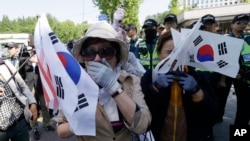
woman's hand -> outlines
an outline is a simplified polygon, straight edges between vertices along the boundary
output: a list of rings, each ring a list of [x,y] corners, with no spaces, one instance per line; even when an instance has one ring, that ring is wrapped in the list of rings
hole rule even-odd
[[[99,62],[89,61],[88,63],[87,70],[89,74],[96,83],[107,90],[110,95],[114,94],[120,86],[118,82],[117,81],[116,75],[113,71],[112,68]]]
[[[167,74],[160,73],[156,75],[158,76],[157,77],[155,83],[154,81],[154,86],[159,90],[163,88],[168,87],[172,84],[175,78],[176,77],[172,74],[166,73]]]
[[[36,120],[38,116],[37,109],[37,105],[34,103],[33,102],[30,106],[30,110],[32,114],[32,118],[33,116],[32,120],[35,121]]]
[[[176,75],[176,79],[174,80],[177,80],[181,87],[186,91],[190,92],[191,94],[192,95],[197,93],[200,89],[200,88],[197,82],[193,76],[187,73],[179,71],[174,71],[171,73]]]

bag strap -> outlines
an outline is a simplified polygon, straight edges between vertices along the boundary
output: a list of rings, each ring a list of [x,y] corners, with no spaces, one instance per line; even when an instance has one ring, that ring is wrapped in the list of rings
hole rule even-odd
[[[18,90],[20,90],[22,94],[22,91],[22,90],[18,82],[17,82],[15,77],[17,76],[14,76],[13,78],[14,81]],[[7,66],[4,62],[5,67],[6,66],[9,71],[12,77],[13,74],[14,75],[14,74],[8,66],[8,64]],[[15,73],[15,75],[16,75],[16,74]]]

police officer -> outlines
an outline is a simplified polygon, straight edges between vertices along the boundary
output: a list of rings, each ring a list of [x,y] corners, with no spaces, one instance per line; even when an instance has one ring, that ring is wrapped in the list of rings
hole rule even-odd
[[[167,32],[170,31],[171,28],[173,28],[177,30],[178,30],[178,23],[177,16],[174,14],[170,14],[166,15],[164,19],[165,31],[163,32]]]
[[[137,32],[137,27],[133,24],[128,24],[126,28],[124,29],[127,31],[127,35],[129,38],[128,43],[129,47],[129,51],[134,53],[134,54],[138,59],[138,56],[136,56],[138,53],[137,45],[141,40],[138,35]]]
[[[225,77],[227,77],[219,73],[205,70],[199,69],[197,69],[197,71],[206,77],[211,84],[214,91],[216,95],[216,100],[218,100],[219,106],[219,112],[216,119],[215,123],[218,122],[222,122],[223,120],[224,111],[222,107],[226,104],[225,97],[227,94],[228,86],[230,90],[231,85],[229,83],[226,87]],[[217,22],[215,16],[211,14],[205,14],[201,19],[202,25],[200,28],[200,30],[202,30],[213,33],[217,33]],[[213,129],[211,127],[211,134]]]
[[[223,120],[223,115],[224,115],[227,98],[229,94],[231,87],[232,83],[234,79],[223,75],[221,75],[220,78],[221,78],[219,82],[220,85],[218,85],[217,90],[217,94],[220,105],[219,109],[220,111],[219,116],[217,120],[217,122],[222,122]],[[244,31],[246,29],[249,17],[245,14],[240,14],[238,15],[237,15],[233,18],[231,26],[231,31],[228,36],[241,39],[244,39],[245,34]]]
[[[248,125],[250,118],[250,110],[246,109],[249,107],[250,107],[250,92],[249,94],[250,88],[250,35],[248,35],[244,33],[242,33],[243,38],[244,40],[243,47],[241,53],[239,62],[240,66],[240,70],[238,75],[234,83],[236,95],[237,97],[237,108],[235,120],[235,125]],[[236,24],[238,26],[242,26],[242,28],[247,26],[249,22],[249,16],[244,14],[242,14],[234,17],[233,22],[233,24]]]
[[[145,37],[140,43],[139,41],[138,48],[138,54],[140,61],[140,62],[144,68],[146,70],[154,68],[157,64],[159,62],[157,52],[155,51],[155,47],[157,43],[158,39],[157,32],[157,23],[155,20],[151,19],[146,19],[142,27],[145,33]]]
[[[198,68],[196,68],[196,70],[197,74],[205,78],[211,85],[211,92],[212,90],[215,95],[215,98],[213,98],[215,104],[216,102],[217,104],[217,89],[216,89],[218,81],[219,81],[215,76],[219,75],[218,73],[202,69]],[[214,16],[210,14],[207,14],[201,17],[202,27],[201,25],[200,30],[203,30],[212,33],[216,33],[216,21]],[[218,112],[215,113],[216,118],[210,120],[211,124],[207,125],[208,133],[207,139],[209,140],[213,140],[213,126],[215,125],[217,117],[218,117]],[[218,104],[220,104],[219,102]]]
[[[7,48],[9,55],[9,59],[10,61],[16,69],[18,69],[19,63],[19,54],[20,50],[17,44],[13,42],[9,42],[3,45],[5,46],[3,47]]]
[[[201,19],[202,25],[201,30],[208,31],[206,32],[216,33],[217,31],[217,26],[218,26],[214,15],[211,14],[208,14],[204,15]]]

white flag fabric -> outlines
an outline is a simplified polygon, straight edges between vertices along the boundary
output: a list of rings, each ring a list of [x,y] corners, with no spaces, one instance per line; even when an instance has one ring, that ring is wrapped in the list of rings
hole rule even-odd
[[[188,54],[189,58],[187,58],[187,65],[211,71],[214,71],[234,78],[237,76],[239,69],[239,58],[242,47],[244,41],[241,39],[231,37],[212,33],[204,31],[199,30],[193,34],[188,45],[189,47]]]
[[[55,109],[59,109],[59,107],[58,102],[56,97],[57,95],[55,89],[53,88],[52,79],[51,81],[50,71],[47,63],[46,60],[43,48],[42,47],[41,36],[34,36],[34,41],[36,50],[36,54],[38,59],[38,64],[40,73],[40,77],[42,82],[43,91],[46,104],[48,108]],[[34,35],[40,35],[40,31],[36,25],[36,27]]]
[[[176,64],[173,70],[177,70],[177,66],[181,66],[183,71],[183,66],[186,65],[191,66],[210,71],[218,72],[227,76],[235,78],[239,70],[239,64],[238,62],[243,43],[244,40],[231,37],[199,30],[200,24],[200,19],[193,29],[181,29],[181,33],[180,33],[173,29],[171,29],[172,34],[175,47],[169,56],[163,60],[156,66],[155,71],[159,73],[167,73],[170,69],[174,61]]]
[[[176,59],[178,54],[180,53],[181,49],[182,46],[180,45],[182,41],[181,40],[181,35],[178,31],[174,30],[171,28],[171,32],[173,30],[172,35],[175,48],[173,50],[168,56],[159,62],[153,70],[152,73],[152,82],[155,82],[157,74],[158,73],[165,73],[169,72],[172,65],[173,64],[180,66],[179,62],[175,62],[174,64],[174,62]],[[175,70],[174,68],[173,70]]]
[[[187,54],[184,52],[187,52],[188,48],[186,46],[189,41],[189,37],[193,35],[192,34],[198,30],[201,24],[201,22],[200,24],[201,18],[194,27],[189,33],[182,34],[183,36],[179,32],[172,28],[171,27],[171,31],[175,48],[173,50],[169,56],[162,60],[158,63],[154,70],[154,72],[159,73],[167,73],[170,69],[172,65],[175,61],[175,68],[174,66],[173,70],[176,70],[178,66],[182,66],[181,70],[183,70],[183,68],[185,64],[185,59],[187,58]]]
[[[37,52],[39,64],[39,68],[42,80],[43,87],[46,91],[48,95],[48,99],[54,101],[58,101],[60,109],[62,110],[66,117],[74,134],[79,135],[85,135],[94,136],[96,135],[96,131],[95,116],[98,97],[99,89],[95,83],[75,59],[69,52],[66,47],[58,38],[51,29],[49,25],[45,14],[42,14],[37,23],[36,26],[34,35],[35,39],[35,47]]]

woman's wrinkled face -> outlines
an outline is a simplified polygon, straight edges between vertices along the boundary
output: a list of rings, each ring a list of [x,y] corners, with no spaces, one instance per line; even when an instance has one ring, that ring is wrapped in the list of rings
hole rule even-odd
[[[91,43],[91,40],[89,45],[87,45],[87,47],[82,50],[81,54],[85,62],[85,64],[88,64],[88,61],[92,61],[99,62],[101,63],[103,59],[107,60],[112,69],[113,68],[115,67],[117,63],[116,52],[115,48],[113,47],[112,46],[110,42],[105,40],[98,40],[100,41]]]
[[[159,57],[160,60],[162,60],[168,56],[169,56],[172,51],[174,48],[174,44],[172,39],[170,40],[168,40],[164,43],[162,48],[160,52],[158,57]]]

